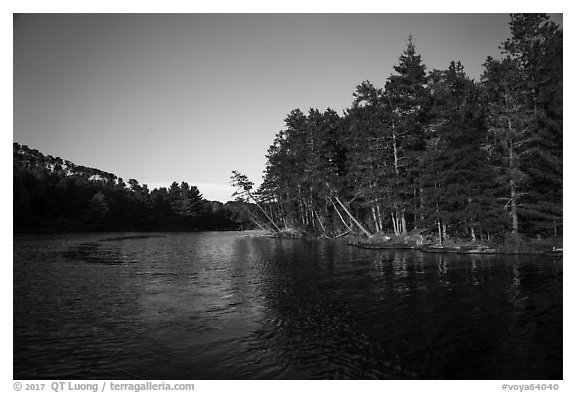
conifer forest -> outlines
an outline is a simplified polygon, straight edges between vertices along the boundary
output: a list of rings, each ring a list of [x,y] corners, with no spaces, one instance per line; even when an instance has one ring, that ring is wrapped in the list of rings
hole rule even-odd
[[[462,64],[456,60],[449,62],[446,69],[428,70],[411,37],[384,85],[380,87],[365,79],[353,91],[351,105],[340,114],[332,109],[294,109],[285,117],[285,127],[277,133],[266,155],[267,161],[262,183],[255,190],[254,183],[239,171],[233,171],[232,183],[237,189],[235,202],[222,203],[206,201],[194,185],[174,182],[171,187],[151,190],[131,178],[128,183],[112,174],[49,156],[27,146],[14,143],[14,231],[155,230],[220,230],[262,228],[275,232],[290,231],[313,236],[336,237],[347,235],[371,236],[377,233],[400,235],[419,230],[439,242],[449,239],[484,240],[501,239],[508,234],[520,234],[532,237],[561,237],[563,229],[563,31],[545,14],[511,14],[510,35],[495,51],[501,55],[486,58],[479,82],[468,77]]]
[[[14,228],[15,232],[157,231],[241,230],[251,228],[255,225],[244,217],[247,207],[241,202],[224,203],[205,200],[198,188],[185,182],[173,182],[169,188],[162,187],[149,190],[146,184],[141,184],[135,179],[124,180],[111,173],[75,164],[59,157],[48,156],[25,145],[13,143]]]
[[[356,87],[350,107],[340,114],[329,108],[323,112],[313,108],[305,112],[296,108],[286,116],[284,129],[278,132],[267,153],[267,163],[262,184],[255,191],[251,181],[241,173],[233,171],[232,181],[242,199],[253,202],[262,222],[275,231],[291,229],[332,237],[349,233],[370,236],[380,232],[399,235],[422,229],[439,241],[451,238],[474,240],[502,239],[507,234],[520,234],[535,238],[561,236],[563,212],[562,203],[563,188],[562,29],[545,14],[512,14],[509,19],[510,35],[499,48],[501,56],[487,58],[479,81],[470,79],[459,61],[451,61],[446,69],[427,69],[411,37],[393,72],[381,88],[366,80]]]

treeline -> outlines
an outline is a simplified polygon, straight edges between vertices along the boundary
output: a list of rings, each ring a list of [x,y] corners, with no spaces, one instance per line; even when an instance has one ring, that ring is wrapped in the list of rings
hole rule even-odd
[[[276,228],[294,228],[331,236],[349,232],[404,234],[414,229],[426,229],[440,240],[455,237],[465,239],[488,239],[508,233],[520,233],[536,236],[559,236],[562,232],[562,118],[562,30],[544,14],[513,14],[510,21],[511,35],[501,46],[502,59],[488,58],[483,65],[483,73],[479,82],[469,79],[460,62],[451,62],[447,69],[428,72],[411,39],[382,89],[365,80],[354,90],[352,106],[341,115],[330,109],[323,112],[311,108],[307,114],[298,109],[291,111],[285,120],[286,127],[278,133],[267,155],[267,164],[262,185],[250,195],[261,205],[261,219]],[[232,181],[243,193],[252,186],[236,172]]]
[[[46,156],[37,150],[14,142],[13,147],[13,228],[15,232],[94,231],[183,231],[248,229],[256,227],[245,213],[255,207],[239,202],[225,203],[205,200],[197,188],[184,182],[179,184],[175,182],[168,188],[161,188],[150,191],[145,184],[141,185],[134,179],[130,179],[127,184],[113,174],[78,165],[58,157]]]

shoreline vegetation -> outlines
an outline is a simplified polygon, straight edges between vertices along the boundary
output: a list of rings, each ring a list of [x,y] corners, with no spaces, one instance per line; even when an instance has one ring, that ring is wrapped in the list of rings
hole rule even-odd
[[[562,61],[563,30],[545,14],[511,14],[510,23],[511,36],[501,44],[501,59],[487,57],[479,82],[466,76],[462,63],[451,61],[447,69],[428,71],[411,38],[382,89],[365,80],[355,88],[353,103],[340,115],[328,107],[324,112],[311,108],[307,114],[298,109],[291,110],[269,149],[262,182],[257,189],[247,176],[233,169],[231,179],[236,201],[224,203],[205,200],[197,187],[184,182],[152,190],[132,178],[126,182],[113,174],[47,155],[24,145],[13,143],[13,233],[155,231],[177,232],[247,230],[267,231],[275,238],[330,238],[363,248],[409,248],[429,252],[561,255],[563,226],[563,134]]]
[[[378,233],[367,237],[357,233],[353,234],[348,233],[343,236],[328,237],[305,233],[292,228],[286,228],[280,231],[266,230],[248,230],[246,236],[265,237],[283,239],[304,239],[308,238],[319,239],[323,238],[329,240],[342,242],[348,245],[366,249],[401,249],[414,250],[431,253],[477,254],[490,255],[502,254],[507,255],[537,255],[553,257],[563,257],[563,238],[531,238],[521,235],[509,235],[500,242],[474,241],[468,241],[461,239],[449,240],[440,245],[434,236],[424,236],[425,230],[415,230],[403,235],[395,236],[394,234]]]
[[[135,179],[124,180],[116,175],[93,168],[82,166],[61,158],[48,155],[27,146],[13,142],[13,233],[102,232],[138,232],[167,231],[171,232],[252,229],[254,225],[243,212],[250,207],[238,201],[224,203],[206,200],[197,187],[184,182],[174,182],[167,188],[148,189],[147,184],[141,184]]]
[[[289,238],[306,236],[336,238],[362,248],[407,248],[433,252],[470,253],[495,253],[561,255],[563,226],[563,137],[562,60],[563,30],[545,14],[510,14],[510,36],[501,43],[499,58],[487,57],[479,80],[470,79],[460,61],[452,60],[446,70],[428,70],[411,37],[382,88],[365,79],[355,88],[351,105],[340,114],[328,107],[324,112],[312,107],[307,113],[297,108],[289,112],[266,155],[267,161],[262,183],[256,188],[247,176],[236,170],[232,171],[231,182],[238,200],[251,204],[250,218],[258,227],[272,230],[273,236]]]

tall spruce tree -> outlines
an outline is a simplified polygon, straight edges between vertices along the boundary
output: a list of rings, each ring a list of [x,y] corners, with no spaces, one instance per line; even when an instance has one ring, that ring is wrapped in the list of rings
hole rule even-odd
[[[416,221],[416,212],[414,208],[414,199],[420,200],[422,186],[419,182],[420,172],[422,168],[420,158],[425,148],[424,127],[426,122],[429,99],[427,85],[426,67],[423,63],[420,55],[416,54],[415,46],[410,35],[406,49],[400,57],[398,65],[393,66],[398,75],[391,75],[386,82],[385,91],[386,99],[392,115],[390,123],[394,169],[396,176],[395,188],[398,202],[395,214],[397,230],[406,234],[408,214],[412,215],[412,220]]]

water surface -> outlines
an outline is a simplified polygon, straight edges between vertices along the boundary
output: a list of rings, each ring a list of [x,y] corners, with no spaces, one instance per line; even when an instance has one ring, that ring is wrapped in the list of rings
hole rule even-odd
[[[250,237],[238,232],[139,234],[135,233],[16,236],[14,240],[14,379],[280,379],[351,378],[370,379],[562,379],[562,260],[555,258],[426,254],[407,250],[364,250],[326,240],[297,240]]]

